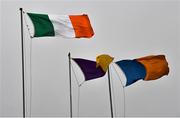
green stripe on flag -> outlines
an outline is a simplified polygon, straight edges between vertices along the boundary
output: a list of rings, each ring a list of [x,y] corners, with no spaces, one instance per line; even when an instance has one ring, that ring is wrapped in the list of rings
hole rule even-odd
[[[34,26],[35,34],[34,32],[34,37],[38,37],[49,36],[55,36],[54,28],[52,23],[49,18],[48,15],[44,14],[37,14],[31,13],[27,13],[32,21]]]

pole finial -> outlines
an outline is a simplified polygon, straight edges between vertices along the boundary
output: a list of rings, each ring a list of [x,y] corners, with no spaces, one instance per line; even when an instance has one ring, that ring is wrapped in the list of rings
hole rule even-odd
[[[20,11],[23,11],[23,8],[19,8]]]
[[[70,51],[68,54],[68,57],[70,57],[71,53],[70,55]]]

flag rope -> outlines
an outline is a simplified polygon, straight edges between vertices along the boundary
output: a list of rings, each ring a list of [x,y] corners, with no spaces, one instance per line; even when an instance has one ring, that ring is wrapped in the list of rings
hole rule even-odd
[[[29,102],[30,100],[29,107],[29,117],[33,116],[32,115],[32,87],[33,89],[32,85],[33,87],[32,80],[32,38],[33,38],[30,33],[29,26],[28,26],[26,17],[24,15],[23,19],[24,17],[25,24],[27,28],[29,36],[30,36],[30,64],[28,65],[30,65],[29,69],[30,75],[30,87],[29,85],[30,89],[29,91],[30,93],[30,99]],[[25,14],[25,11],[22,12]]]
[[[78,86],[78,107],[77,105],[78,108],[77,113],[77,117],[79,117],[80,111],[80,86]]]
[[[117,75],[118,75],[118,79],[119,79],[123,89],[123,94],[124,106],[124,118],[126,117],[126,106],[125,93],[125,87],[124,89],[125,85],[124,87],[122,80],[121,81],[120,76],[117,71],[115,67],[114,68],[114,64],[113,67]]]
[[[27,49],[26,49],[26,41],[25,40],[23,42],[24,47],[23,48],[24,48],[24,76],[25,76],[24,82],[25,81],[25,86],[24,87],[25,87],[25,113],[27,115],[27,107],[29,106],[27,105],[28,101],[27,100],[28,87],[27,87],[27,83],[29,82],[27,81],[27,57],[26,57],[27,56],[26,51]],[[24,38],[25,39],[25,38]]]
[[[28,110],[28,100],[27,96],[28,90],[27,83],[28,85],[27,76],[27,54],[26,50],[27,52],[26,40],[24,40],[23,43],[24,47],[23,45],[24,51],[24,74],[26,79],[24,79],[25,83],[25,87],[24,85],[25,89],[26,93],[25,91],[26,94],[25,95],[25,113],[27,116]],[[27,27],[27,23],[25,17],[24,19],[24,15],[22,15],[23,18],[25,22],[25,23]],[[24,14],[24,11],[22,11],[22,14]],[[24,36],[23,39],[25,39]],[[29,33],[29,28],[28,31]]]
[[[81,85],[85,82],[84,81],[80,84],[79,84],[76,73],[75,72],[73,65],[71,65],[73,73],[75,77],[76,82],[78,86],[78,97],[77,110],[77,117],[79,117],[80,107],[80,89]]]
[[[33,87],[33,83],[32,74],[32,39],[30,42],[30,118],[32,115],[32,98],[33,90],[32,92]]]

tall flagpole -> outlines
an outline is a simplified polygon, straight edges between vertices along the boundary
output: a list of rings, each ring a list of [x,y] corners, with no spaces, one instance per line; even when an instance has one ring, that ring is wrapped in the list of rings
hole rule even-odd
[[[111,86],[110,75],[109,66],[108,69],[108,78],[109,90],[110,103],[111,113],[111,117],[113,118],[113,110],[112,99],[111,90]]]
[[[69,59],[69,79],[70,93],[70,117],[72,118],[72,94],[71,81],[71,55],[69,51],[68,55]]]
[[[25,72],[24,67],[25,69],[24,64],[24,43],[23,28],[23,9],[22,8],[18,9],[20,10],[20,14],[21,24],[21,41],[22,55],[22,88],[23,102],[23,118],[27,117],[26,116],[25,111],[25,73],[24,75]]]

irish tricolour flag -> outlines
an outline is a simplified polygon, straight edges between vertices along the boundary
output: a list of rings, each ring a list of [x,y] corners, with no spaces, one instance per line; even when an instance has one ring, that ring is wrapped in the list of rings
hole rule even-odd
[[[37,37],[54,36],[60,36],[70,38],[91,38],[94,34],[92,27],[89,20],[88,15],[85,14],[81,15],[57,15],[41,14],[31,13],[27,13],[28,17],[29,16],[31,23],[33,26],[33,28],[28,29],[32,31],[29,32],[33,32],[32,37]]]

